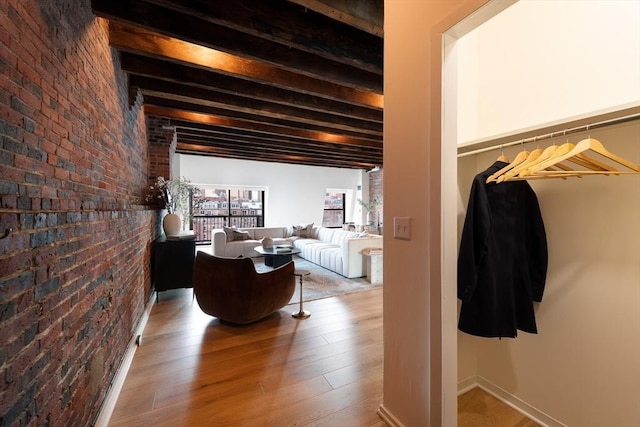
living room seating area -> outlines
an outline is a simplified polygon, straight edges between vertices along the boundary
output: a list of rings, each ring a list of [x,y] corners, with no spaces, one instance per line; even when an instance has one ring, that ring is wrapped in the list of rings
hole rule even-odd
[[[260,244],[265,237],[272,237],[274,245],[289,245],[301,250],[300,256],[305,259],[348,278],[366,277],[366,267],[365,258],[362,251],[368,248],[382,248],[383,242],[382,236],[343,230],[335,228],[317,227],[308,224],[306,227],[285,226],[281,227],[226,229],[216,229],[212,231],[212,254],[221,257],[256,257],[261,256],[253,249]]]

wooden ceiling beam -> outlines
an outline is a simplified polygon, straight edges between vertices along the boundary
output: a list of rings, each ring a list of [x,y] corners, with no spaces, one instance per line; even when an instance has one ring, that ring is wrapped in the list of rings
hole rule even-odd
[[[246,142],[264,142],[270,144],[286,144],[290,147],[305,149],[316,149],[328,151],[339,151],[343,153],[358,155],[374,156],[383,155],[382,147],[375,148],[347,145],[343,145],[297,138],[284,137],[281,135],[275,135],[261,134],[257,132],[243,131],[227,128],[220,128],[213,126],[209,129],[204,130],[175,125],[176,131],[179,138],[194,138],[202,141],[233,138]]]
[[[284,141],[277,141],[262,139],[256,139],[237,135],[221,134],[214,136],[206,136],[187,133],[180,131],[177,135],[178,142],[195,142],[206,145],[224,146],[223,145],[246,149],[258,153],[262,151],[280,152],[289,153],[294,152],[311,154],[322,157],[340,159],[347,158],[362,161],[376,159],[382,158],[382,152],[374,152],[362,150],[355,150],[348,147],[334,146],[333,147],[327,146],[323,147],[315,144],[306,144]]]
[[[351,163],[355,162],[362,163],[374,163],[382,156],[370,156],[356,155],[337,152],[320,151],[307,149],[301,149],[297,147],[287,147],[286,145],[270,144],[254,144],[250,142],[228,139],[204,140],[196,138],[190,138],[184,137],[177,140],[179,144],[196,144],[245,152],[248,156],[258,158],[268,154],[277,155],[287,155],[294,153],[301,155],[329,161],[339,161],[345,163]]]
[[[115,47],[122,50],[144,54],[169,60],[198,66],[255,81],[322,97],[369,107],[378,108],[383,108],[383,99],[382,95],[348,87],[298,74],[256,61],[241,58],[219,51],[165,36],[136,27],[110,22],[110,43]]]
[[[128,25],[132,25],[170,37],[175,38],[252,60],[257,60],[292,72],[327,81],[360,89],[381,93],[383,84],[381,71],[377,73],[357,68],[351,65],[324,58],[251,35],[169,9],[152,5],[140,0],[122,0],[117,2],[110,0],[93,0],[94,10],[101,16]]]
[[[166,105],[159,105],[151,99],[146,99],[145,104],[145,113],[154,115],[199,123],[250,129],[265,133],[280,134],[284,133],[293,136],[327,142],[349,145],[356,145],[374,147],[382,147],[382,139],[372,135],[362,134],[358,136],[337,132],[336,129],[320,128],[313,129],[313,126],[300,127],[299,124],[275,120],[267,123],[262,117],[246,117],[238,113],[233,115],[223,111],[219,114],[196,111],[178,103],[172,107]]]
[[[351,140],[347,144],[343,141],[340,143],[328,142],[325,140],[302,138],[283,133],[264,132],[259,130],[234,127],[228,127],[171,119],[171,124],[180,135],[193,135],[204,138],[208,137],[213,139],[220,135],[228,135],[243,138],[249,138],[259,141],[263,140],[275,143],[281,142],[288,143],[304,144],[319,147],[323,147],[328,150],[343,150],[353,152],[362,152],[377,155],[383,152],[382,144],[378,143],[375,147],[362,145],[362,142]]]
[[[177,143],[176,152],[182,154],[208,155],[223,158],[230,158],[244,160],[274,162],[279,163],[309,165],[315,166],[360,169],[368,169],[376,165],[364,162],[352,162],[347,160],[341,161],[342,160],[328,161],[322,158],[294,154],[280,155],[264,155],[252,157],[247,155],[246,150],[233,150],[216,147],[212,147],[194,144],[187,144]]]
[[[142,93],[144,114],[169,118],[178,139],[178,152],[252,160],[346,168],[368,168],[382,164],[383,126],[383,47],[382,32],[383,0],[235,0],[231,2],[213,2],[209,0],[91,0],[94,11],[98,16],[109,19],[110,45],[119,51],[122,68],[128,76],[128,92],[136,97]]]
[[[232,94],[243,94],[259,100],[267,101],[289,106],[308,109],[313,111],[328,112],[344,116],[382,123],[383,117],[382,110],[375,108],[369,108],[296,92],[218,73],[212,70],[207,70],[164,61],[154,58],[123,52],[121,56],[122,69],[134,76],[153,77],[159,80],[178,83],[221,93]],[[130,84],[133,84],[133,76],[130,80]]]
[[[353,26],[359,29],[375,35],[379,37],[383,37],[384,11],[384,0],[288,0],[291,2],[308,8],[336,20]]]
[[[160,99],[166,100],[165,105],[171,105],[173,101],[193,104],[197,110],[206,113],[217,112],[222,109],[273,119],[283,119],[306,125],[313,125],[337,129],[381,134],[383,130],[381,123],[375,123],[328,113],[311,111],[294,107],[286,106],[264,101],[251,99],[228,94],[222,94],[168,82],[158,82],[148,78],[141,77],[131,79],[131,84],[140,88],[144,97],[151,101],[151,97],[156,98],[155,103]],[[210,107],[217,110],[209,110]]]
[[[213,116],[239,119],[248,123],[252,123],[254,128],[264,125],[273,125],[295,129],[301,128],[317,132],[323,136],[329,135],[354,136],[361,139],[382,140],[382,131],[362,129],[337,124],[317,123],[306,122],[288,117],[273,117],[263,114],[254,114],[247,112],[234,110],[223,108],[197,104],[173,99],[167,99],[154,96],[150,93],[144,93],[144,101],[146,105],[179,110]]]
[[[246,135],[255,138],[272,138],[278,140],[325,145],[336,144],[343,146],[353,147],[359,150],[375,150],[382,151],[382,142],[369,139],[363,139],[348,137],[337,135],[329,136],[325,135],[324,139],[310,138],[300,137],[296,130],[290,133],[288,129],[277,133],[268,128],[264,129],[255,126],[250,128],[233,126],[220,126],[195,122],[190,122],[177,119],[171,119],[171,125],[185,132],[189,131],[203,134],[210,134],[223,133],[231,135]]]
[[[241,33],[250,35],[333,61],[349,64],[357,68],[370,71],[382,75],[383,61],[383,39],[304,7],[284,0],[243,0],[225,1],[195,0],[146,0],[146,2],[172,9],[173,11],[191,15]]]

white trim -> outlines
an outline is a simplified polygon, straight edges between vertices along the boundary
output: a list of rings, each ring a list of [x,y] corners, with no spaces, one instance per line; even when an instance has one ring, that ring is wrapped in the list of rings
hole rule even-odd
[[[456,426],[458,417],[456,390],[456,383],[458,379],[457,302],[456,284],[457,280],[458,216],[457,200],[458,160],[456,155],[459,151],[457,129],[458,112],[457,93],[458,80],[456,43],[458,39],[472,31],[514,4],[517,0],[491,0],[441,34],[441,138],[441,243],[441,257],[440,261],[441,279],[441,316],[440,320],[441,336],[441,367],[442,371],[440,397],[442,402],[440,408],[443,426],[449,427]]]
[[[477,377],[478,376],[474,375],[472,376],[467,378],[463,380],[458,383],[458,396],[467,392],[474,388],[478,387]]]
[[[517,2],[517,0],[494,0],[487,3],[465,18],[456,24],[450,29],[445,32],[447,34],[455,39],[459,39],[477,28],[503,11]]]
[[[144,311],[132,336],[129,341],[120,365],[113,379],[111,386],[108,390],[98,415],[93,425],[97,427],[107,427],[125,381],[129,369],[131,365],[138,346],[138,337],[141,337],[151,312],[154,302],[154,292],[147,303]]]
[[[378,414],[388,426],[393,427],[404,427],[404,425],[392,414],[385,408],[384,404],[381,404],[377,412]]]
[[[466,156],[509,146],[552,138],[574,133],[588,131],[589,128],[597,129],[611,123],[616,124],[622,120],[635,120],[640,112],[640,102],[632,102],[626,104],[607,108],[596,111],[533,126],[477,140],[462,143],[457,145],[458,157]]]
[[[481,376],[477,375],[468,378],[458,383],[458,395],[462,394],[474,388],[479,387],[499,400],[543,427],[567,427],[567,425],[561,422],[524,401],[513,394],[505,390]]]
[[[454,393],[456,383],[458,379],[457,362],[458,357],[457,324],[457,250],[458,238],[449,238],[449,236],[457,236],[458,221],[457,206],[458,161],[456,157],[457,124],[455,120],[457,108],[457,55],[455,47],[456,39],[445,33],[442,37],[442,70],[441,127],[442,131],[441,168],[441,264],[441,300],[442,368],[442,402],[441,412],[444,426],[455,426],[457,418],[457,400]]]

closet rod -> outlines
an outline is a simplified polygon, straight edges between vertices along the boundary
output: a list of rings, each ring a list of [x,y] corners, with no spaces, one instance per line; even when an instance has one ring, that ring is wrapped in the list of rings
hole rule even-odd
[[[567,129],[560,131],[556,131],[542,135],[527,138],[507,143],[499,144],[479,149],[458,154],[457,157],[463,157],[512,146],[522,144],[530,143],[562,136],[591,130],[627,122],[640,119],[640,113],[626,116],[585,125]]]

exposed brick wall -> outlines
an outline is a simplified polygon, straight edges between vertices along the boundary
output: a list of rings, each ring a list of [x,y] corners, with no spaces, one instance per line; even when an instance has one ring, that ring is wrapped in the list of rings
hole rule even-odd
[[[139,205],[148,180],[149,162],[145,120],[138,100],[130,107],[124,77],[117,57],[108,45],[107,22],[93,17],[89,0],[3,0],[0,6],[0,234],[10,227],[15,231],[0,243],[0,426],[26,425],[87,426],[94,419],[150,294],[150,246],[158,231],[158,213]]]
[[[369,173],[369,200],[371,200],[375,197],[380,197],[383,201],[383,168],[378,171]],[[374,221],[381,224],[383,223],[383,204],[382,204],[375,207],[373,215]]]
[[[170,119],[149,115],[147,118],[147,132],[149,143],[149,179],[153,181],[158,177],[162,176],[166,179],[171,179],[171,162],[174,157],[177,145],[177,134],[175,129],[170,126]]]

